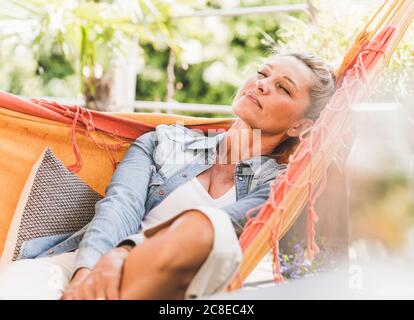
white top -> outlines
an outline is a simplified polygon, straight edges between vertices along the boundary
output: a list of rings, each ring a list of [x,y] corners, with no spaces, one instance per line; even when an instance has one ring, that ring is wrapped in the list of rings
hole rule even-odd
[[[233,203],[236,202],[236,193],[234,185],[224,194],[221,197],[214,199],[203,186],[199,181],[197,177],[178,187],[170,194],[158,205],[148,212],[148,213],[143,220],[141,229],[145,229],[150,228],[169,219],[183,211],[191,209],[197,206],[208,206],[218,208],[220,208]]]

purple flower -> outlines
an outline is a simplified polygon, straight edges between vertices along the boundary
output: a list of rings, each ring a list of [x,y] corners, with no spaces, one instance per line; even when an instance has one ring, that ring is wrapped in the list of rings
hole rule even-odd
[[[302,247],[300,243],[298,243],[294,245],[293,248],[295,252],[300,252],[302,249]]]
[[[333,259],[333,251],[324,248],[323,241],[320,245],[321,252],[316,258],[311,261],[306,259],[306,246],[304,241],[293,242],[295,243],[290,243],[284,251],[279,253],[279,260],[281,264],[281,271],[283,276],[288,279],[297,279],[305,276],[312,275],[334,267],[336,262]]]

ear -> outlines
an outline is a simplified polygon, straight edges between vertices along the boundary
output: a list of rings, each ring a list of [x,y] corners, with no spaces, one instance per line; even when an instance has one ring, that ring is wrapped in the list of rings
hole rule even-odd
[[[299,137],[301,133],[313,126],[314,122],[312,119],[306,118],[302,118],[304,119],[299,120],[292,125],[292,127],[285,133],[290,137]]]

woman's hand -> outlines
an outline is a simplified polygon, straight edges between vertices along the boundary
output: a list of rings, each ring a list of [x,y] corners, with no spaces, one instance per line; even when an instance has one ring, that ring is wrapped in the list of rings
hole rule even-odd
[[[91,272],[91,270],[86,268],[81,268],[77,270],[68,287],[62,295],[61,300],[73,300],[75,299],[74,294],[80,286],[85,280],[89,275]]]
[[[91,271],[87,269],[79,269],[72,280],[68,288],[62,296],[62,300],[108,300],[118,300],[120,297],[120,285],[123,265],[125,260],[129,254],[131,247],[120,247],[112,250],[100,259],[96,265]]]

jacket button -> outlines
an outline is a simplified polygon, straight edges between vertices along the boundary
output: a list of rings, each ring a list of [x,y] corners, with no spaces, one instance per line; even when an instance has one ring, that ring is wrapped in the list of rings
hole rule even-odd
[[[53,254],[56,252],[52,249],[51,249],[49,250],[48,251],[49,254]]]
[[[183,178],[187,178],[187,174],[183,173],[181,175]]]
[[[161,190],[159,191],[159,195],[163,196],[165,193],[165,191]]]

